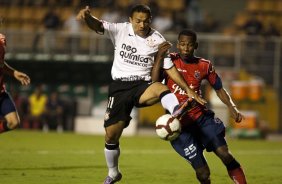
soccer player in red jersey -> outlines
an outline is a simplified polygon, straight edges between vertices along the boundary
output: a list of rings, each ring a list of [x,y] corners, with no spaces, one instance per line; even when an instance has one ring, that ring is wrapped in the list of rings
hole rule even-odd
[[[1,133],[14,129],[19,125],[20,121],[15,105],[12,99],[5,89],[4,80],[4,74],[7,74],[14,77],[19,81],[20,81],[22,85],[27,85],[31,82],[29,76],[24,73],[18,71],[14,69],[7,64],[4,59],[6,46],[6,36],[0,33],[0,118],[1,116],[0,123],[0,133]]]
[[[210,170],[206,160],[203,154],[204,148],[209,152],[214,152],[222,161],[226,167],[229,175],[235,184],[246,184],[246,178],[241,166],[228,149],[227,143],[225,139],[225,127],[222,121],[218,118],[216,118],[214,112],[205,106],[200,104],[193,100],[188,107],[190,108],[185,112],[180,119],[182,126],[182,131],[179,137],[171,142],[172,147],[184,158],[191,163],[192,166],[196,173],[197,178],[201,184],[207,184],[211,183],[210,178]],[[167,57],[163,57],[167,54],[165,50],[159,50],[158,57],[154,66],[154,80],[161,80],[161,76],[157,75],[161,70],[161,66],[165,66],[167,62],[173,62],[175,66],[192,89],[200,95],[201,95],[200,87],[203,80],[206,79],[216,92],[216,93],[219,98],[228,108],[233,119],[238,123],[240,123],[244,117],[237,108],[230,96],[222,85],[221,79],[215,71],[211,61],[195,56],[194,51],[198,46],[196,33],[191,30],[184,30],[179,33],[177,47],[180,53],[172,53]],[[169,76],[164,73],[164,77],[167,85],[172,92],[176,95],[180,103],[184,101],[188,98],[184,90],[179,87]]]

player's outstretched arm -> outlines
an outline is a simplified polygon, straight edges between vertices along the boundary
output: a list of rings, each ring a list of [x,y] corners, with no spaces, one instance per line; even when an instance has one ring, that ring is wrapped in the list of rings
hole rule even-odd
[[[163,65],[163,61],[165,56],[168,54],[168,50],[171,48],[172,44],[170,42],[166,41],[162,43],[158,46],[158,51],[155,56],[154,61],[154,63],[151,74],[152,80],[153,81],[158,81],[160,82],[162,80],[161,75],[161,69]]]
[[[22,85],[26,85],[30,84],[30,79],[28,75],[22,72],[16,70],[10,66],[5,62],[4,65],[4,69],[5,73],[6,73],[11,76],[15,77],[18,81],[20,81]]]
[[[102,22],[97,18],[91,15],[91,12],[89,6],[87,6],[83,9],[81,9],[77,15],[77,19],[80,20],[84,20],[89,28],[97,32],[98,33],[103,33],[104,30]]]
[[[216,90],[217,97],[218,96],[223,103],[228,107],[231,114],[231,116],[235,121],[236,123],[240,123],[244,118],[244,117],[241,113],[237,108],[235,104],[227,91],[223,88],[222,88],[218,90]]]
[[[181,88],[185,90],[188,96],[189,97],[195,100],[199,103],[203,105],[204,105],[208,102],[206,100],[202,98],[188,86],[186,82],[182,76],[178,71],[174,65],[172,68],[166,70],[166,72],[176,84],[178,84]]]

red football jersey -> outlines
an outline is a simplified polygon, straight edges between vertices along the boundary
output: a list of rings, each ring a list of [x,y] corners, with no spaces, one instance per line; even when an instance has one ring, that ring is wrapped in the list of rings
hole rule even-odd
[[[195,92],[201,96],[201,91],[200,89],[202,81],[205,79],[213,86],[215,83],[218,76],[213,67],[212,63],[208,60],[201,58],[194,57],[192,60],[188,62],[184,62],[178,53],[172,53],[171,52],[170,57],[178,71],[180,72],[190,88],[194,90]],[[188,97],[185,91],[178,86],[173,80],[168,77],[170,76],[166,76],[166,83],[171,91],[175,94],[178,99],[180,104],[187,100]],[[189,110],[186,118],[188,118],[192,120],[195,120],[199,118],[207,108],[204,106],[198,103],[197,103]]]
[[[5,91],[4,80],[4,63],[5,59],[4,61],[5,51],[5,46],[4,44],[0,42],[0,92],[1,92]]]

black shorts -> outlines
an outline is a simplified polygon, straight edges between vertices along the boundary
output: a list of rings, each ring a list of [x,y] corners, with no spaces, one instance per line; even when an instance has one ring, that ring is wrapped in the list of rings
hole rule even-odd
[[[118,122],[119,121],[123,121],[126,123],[126,127],[128,126],[131,119],[132,119],[130,115],[132,110],[134,106],[139,107],[143,107],[143,105],[139,103],[140,96],[144,93],[144,92],[152,83],[153,82],[143,81],[114,81],[110,84],[109,89],[108,100],[107,109],[105,113],[104,120],[104,127],[107,127]]]

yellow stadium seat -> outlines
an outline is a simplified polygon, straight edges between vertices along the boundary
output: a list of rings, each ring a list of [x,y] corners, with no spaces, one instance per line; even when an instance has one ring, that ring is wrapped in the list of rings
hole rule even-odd
[[[119,5],[121,7],[128,7],[131,3],[131,1],[129,0],[117,0],[117,5]]]
[[[14,6],[16,7],[9,7],[9,8],[7,7],[6,19],[6,23],[7,27],[12,28],[20,28],[21,26],[21,18],[22,8],[20,7]]]
[[[167,0],[157,0],[157,2],[160,8],[163,9],[171,11],[176,10],[180,10],[186,7],[183,6],[185,5],[184,0],[173,0],[175,1]]]
[[[265,11],[273,11],[275,7],[275,2],[277,1],[271,0],[263,0],[262,3],[262,10]]]
[[[277,0],[275,4],[275,9],[274,9],[277,13],[282,14],[282,0]],[[281,19],[280,20],[281,22]]]
[[[234,20],[234,25],[240,27],[244,25],[248,19],[248,15],[247,12],[239,12],[236,16]]]
[[[248,11],[260,11],[262,9],[263,5],[262,0],[248,0],[247,3],[247,7],[246,7]]]

